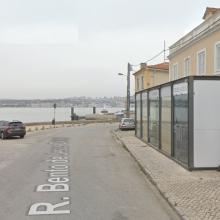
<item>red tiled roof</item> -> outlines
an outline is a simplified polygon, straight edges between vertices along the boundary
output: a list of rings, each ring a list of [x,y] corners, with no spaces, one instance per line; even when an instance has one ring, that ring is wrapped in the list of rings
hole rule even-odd
[[[165,71],[169,72],[169,62],[164,62],[166,63],[161,63],[153,65],[146,65],[145,67],[141,67],[140,69],[133,73],[133,75],[135,75],[141,71],[141,70],[146,69],[152,69]]]
[[[169,63],[167,62],[163,63],[162,63],[154,65],[148,65],[147,68],[157,69],[162,70],[168,71],[169,69]]]

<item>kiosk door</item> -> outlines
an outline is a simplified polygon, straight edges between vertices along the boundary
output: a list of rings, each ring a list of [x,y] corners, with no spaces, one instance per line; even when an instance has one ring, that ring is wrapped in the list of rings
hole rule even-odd
[[[182,83],[180,84],[174,85],[174,157],[179,161],[187,165],[188,165],[188,91],[188,84],[186,83]]]

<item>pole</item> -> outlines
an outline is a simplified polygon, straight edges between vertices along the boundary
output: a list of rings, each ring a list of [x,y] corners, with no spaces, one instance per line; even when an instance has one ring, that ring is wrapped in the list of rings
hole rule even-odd
[[[127,72],[127,105],[126,112],[128,119],[130,116],[130,75],[131,67],[130,63],[128,63]]]
[[[166,60],[166,43],[164,39],[164,64]]]
[[[74,118],[74,107],[71,107],[71,119],[73,122]]]

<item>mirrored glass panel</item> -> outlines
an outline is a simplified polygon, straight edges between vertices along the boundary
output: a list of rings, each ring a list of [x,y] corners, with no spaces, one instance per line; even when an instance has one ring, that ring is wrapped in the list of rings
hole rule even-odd
[[[137,94],[136,97],[136,136],[140,138],[141,138],[141,101],[140,97],[141,98],[140,94]]]
[[[174,101],[174,157],[179,161],[187,165],[188,163],[188,85],[185,81],[185,83],[181,83],[174,85],[173,89]]]
[[[148,126],[148,111],[147,107],[148,101],[148,97],[147,92],[143,92],[145,93],[142,93],[142,134],[143,138],[147,143],[148,139],[148,128],[147,130]]]
[[[159,90],[157,89],[149,92],[149,128],[149,142],[153,145],[157,147],[159,147]]]
[[[171,155],[171,88],[172,87],[169,86],[161,88],[161,150],[162,150],[169,155]]]

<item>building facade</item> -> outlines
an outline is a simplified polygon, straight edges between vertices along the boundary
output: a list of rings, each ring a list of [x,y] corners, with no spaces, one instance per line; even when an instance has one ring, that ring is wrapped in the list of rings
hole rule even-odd
[[[165,83],[158,80],[152,81],[152,70],[156,70],[156,66],[143,68],[135,73],[136,92],[135,95],[135,117],[136,127],[135,132],[136,136],[167,156],[171,158],[188,169],[218,169],[220,164],[220,116],[219,118],[220,102],[219,96],[220,90],[220,9],[216,8],[207,8],[203,17],[204,22],[190,32],[170,47],[169,64],[169,82]]]
[[[155,64],[157,65],[151,65],[141,64],[141,66],[140,70],[139,70],[133,74],[135,78],[135,92],[141,91],[142,90],[147,89],[151,87],[165,83],[169,81],[169,63],[165,62],[166,63]]]
[[[202,23],[190,32],[175,43],[169,48],[170,53],[168,57],[170,62],[170,69],[169,78],[171,81],[174,80],[191,75],[220,75],[220,8],[207,8],[203,17],[204,22]]]

